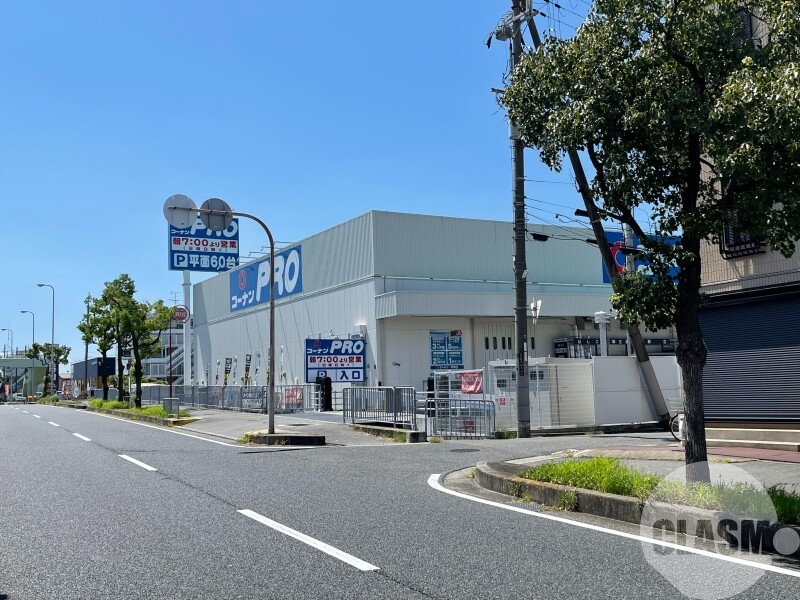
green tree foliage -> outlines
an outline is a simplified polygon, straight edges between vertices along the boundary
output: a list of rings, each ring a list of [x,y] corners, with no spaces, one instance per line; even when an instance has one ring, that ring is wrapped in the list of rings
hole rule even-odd
[[[706,459],[701,374],[707,358],[697,314],[702,303],[700,247],[704,241],[717,243],[727,220],[741,232],[764,236],[771,247],[789,257],[800,234],[800,24],[796,0],[764,0],[757,11],[762,22],[751,35],[745,23],[741,0],[595,0],[590,15],[571,40],[547,39],[539,50],[525,55],[502,99],[525,144],[536,149],[549,168],[560,171],[563,153],[573,149],[585,153],[595,170],[591,191],[604,216],[630,223],[644,246],[651,264],[651,274],[627,273],[615,288],[612,302],[624,321],[643,323],[652,330],[675,323],[679,341],[676,355],[683,374],[688,438],[685,457],[690,466]],[[656,237],[648,239],[632,215],[640,205],[651,212]],[[673,248],[665,239],[680,234],[682,242]],[[675,264],[681,269],[676,280],[669,276],[669,266]],[[702,478],[701,472],[689,469],[690,477]]]
[[[35,342],[30,346],[24,355],[28,358],[41,360],[45,365],[50,365],[51,361],[55,360],[56,364],[69,364],[69,355],[71,348],[63,345]],[[51,394],[50,372],[49,368],[44,380],[45,394]]]
[[[92,298],[90,295],[87,299],[90,308],[78,326],[85,343],[95,344],[100,352],[103,364],[105,364],[109,351],[113,348],[116,341],[116,333],[114,316],[109,307],[101,298]],[[109,381],[109,375],[102,371],[101,377],[103,392],[103,399],[108,401]]]
[[[160,334],[170,326],[172,312],[161,299],[154,302],[139,301],[134,296],[136,292],[135,285],[129,275],[123,274],[114,280],[106,283],[102,297],[103,302],[109,307],[115,331],[115,336],[118,346],[118,372],[123,373],[122,354],[122,347],[128,345],[132,348],[136,386],[135,403],[137,407],[141,407],[142,383],[142,359],[156,355],[161,351]],[[117,381],[120,398],[123,394],[124,378],[118,377]]]

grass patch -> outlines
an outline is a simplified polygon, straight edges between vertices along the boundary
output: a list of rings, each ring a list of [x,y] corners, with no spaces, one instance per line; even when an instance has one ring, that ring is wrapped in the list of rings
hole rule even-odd
[[[123,409],[127,409],[130,407],[129,403],[116,400],[111,400],[107,401],[104,401],[102,407],[104,409],[116,410]]]
[[[500,426],[494,433],[494,439],[517,439],[517,431],[504,426]]]
[[[119,410],[126,410],[131,413],[137,415],[145,415],[163,418],[169,418],[170,414],[164,410],[161,405],[152,405],[141,408],[137,408],[128,403],[117,400],[111,400],[105,401],[101,399],[93,399],[88,406],[92,409]],[[180,410],[178,417],[183,418],[191,417],[189,410]]]
[[[623,465],[615,458],[596,457],[587,460],[571,459],[561,462],[544,463],[520,473],[523,478],[621,495],[636,497],[645,501],[652,491],[661,481],[661,476],[641,472]]]
[[[555,508],[566,511],[575,511],[578,503],[578,496],[576,490],[567,490],[561,494],[556,503]]]
[[[249,435],[245,434],[240,438],[235,441],[240,444],[248,444],[252,443],[252,441]]]
[[[794,492],[787,491],[781,486],[773,486],[768,489],[769,496],[775,508],[778,520],[783,523],[796,524],[800,524],[800,495]]]
[[[696,484],[689,486],[678,480],[664,481],[660,475],[642,472],[622,464],[616,458],[596,457],[588,459],[571,459],[538,465],[519,474],[522,478],[638,498],[642,501],[652,500],[691,506],[709,510],[723,511],[738,515],[756,517],[769,515],[773,505],[778,521],[785,524],[800,525],[800,494],[788,491],[782,486],[771,486],[766,492],[749,484],[739,483]],[[560,508],[570,498],[562,497],[558,502]],[[519,497],[520,490],[512,487],[512,495]]]
[[[439,443],[443,440],[442,439],[441,437],[430,437],[429,439],[428,437],[428,442],[433,443]]]
[[[476,478],[476,467],[475,469],[474,467],[469,469],[466,476],[468,476],[466,477],[472,479]]]
[[[405,443],[406,441],[406,437],[405,433],[399,432],[395,432],[391,434],[391,439],[395,442],[401,443]]]
[[[55,395],[47,395],[49,396],[44,396],[37,398],[37,404],[43,404],[54,405],[58,403],[58,397]]]

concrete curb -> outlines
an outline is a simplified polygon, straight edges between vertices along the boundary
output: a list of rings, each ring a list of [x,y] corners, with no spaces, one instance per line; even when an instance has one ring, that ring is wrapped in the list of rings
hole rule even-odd
[[[361,432],[380,437],[394,439],[399,434],[404,435],[404,443],[416,443],[427,442],[427,436],[426,432],[373,425],[361,424],[350,424],[350,427],[355,431]]]
[[[243,438],[247,439],[249,443],[265,445],[315,446],[326,445],[325,435],[303,434],[294,434],[276,433],[270,434],[263,431],[251,431],[243,434]]]
[[[576,500],[573,511],[640,525],[645,504],[635,498],[525,479],[516,475],[526,469],[521,465],[498,462],[480,462],[475,467],[477,484],[487,489],[517,498],[527,497],[535,502],[549,506],[557,506],[565,493],[574,493]],[[712,538],[715,532],[724,541],[734,546],[741,545],[735,535],[720,535],[719,524],[722,520],[735,521],[736,527],[732,530],[742,532],[742,549],[750,548],[744,537],[742,523],[753,519],[720,511],[650,501],[647,506],[657,509],[659,517],[663,515],[670,524],[706,521],[712,523]],[[800,526],[777,523],[764,529],[761,541],[761,551],[780,554],[775,548],[773,539],[778,531],[786,529],[793,530],[800,541]],[[800,546],[794,552],[786,555],[800,559]],[[680,531],[679,524],[677,532],[692,535],[692,529]]]
[[[509,465],[505,463],[489,463],[483,462],[476,465],[476,480],[483,487],[497,492],[516,497],[527,496],[536,502],[550,506],[557,506],[566,493],[576,495],[576,511],[632,523],[639,524],[642,516],[642,504],[639,499],[548,483],[538,482],[518,477],[517,473],[525,469],[517,465]]]

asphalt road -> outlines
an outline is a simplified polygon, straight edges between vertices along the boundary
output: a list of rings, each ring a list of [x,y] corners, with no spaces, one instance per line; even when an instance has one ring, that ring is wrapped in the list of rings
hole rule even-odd
[[[48,598],[443,598],[684,598],[683,594],[646,560],[641,541],[606,531],[607,521],[594,530],[535,515],[522,505],[523,513],[449,494],[429,484],[430,475],[450,473],[481,461],[530,456],[533,447],[542,455],[565,449],[624,443],[630,438],[578,436],[497,442],[448,441],[437,444],[394,444],[306,449],[244,447],[90,413],[48,406],[0,406],[0,596],[13,600]],[[736,598],[796,598],[798,578],[701,556],[685,569],[685,578],[706,583],[707,597],[718,597],[724,583],[744,574],[754,583]],[[469,493],[471,482],[454,474],[452,486]],[[640,436],[657,443],[667,438],[657,434]],[[483,499],[499,500],[484,492]]]

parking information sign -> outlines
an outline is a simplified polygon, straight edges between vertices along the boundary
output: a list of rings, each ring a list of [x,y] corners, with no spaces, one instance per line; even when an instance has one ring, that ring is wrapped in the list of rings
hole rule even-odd
[[[315,383],[317,377],[330,377],[333,383],[360,383],[365,381],[365,341],[361,339],[354,340],[326,339],[306,339],[306,383]]]
[[[214,231],[206,228],[198,216],[194,226],[182,229],[168,225],[169,253],[169,270],[216,272],[232,269],[239,264],[239,234],[238,219],[234,218],[228,228],[222,231]]]

